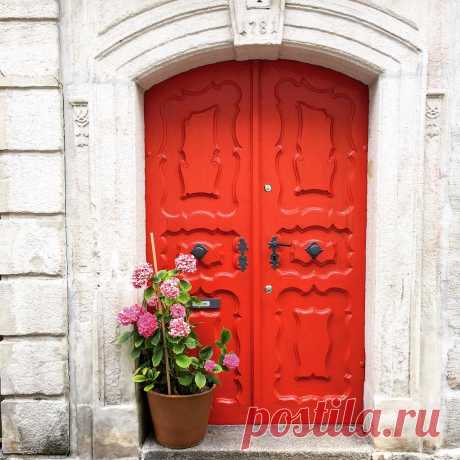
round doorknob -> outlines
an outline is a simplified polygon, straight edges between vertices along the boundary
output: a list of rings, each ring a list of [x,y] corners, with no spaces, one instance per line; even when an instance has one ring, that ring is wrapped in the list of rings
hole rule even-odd
[[[265,284],[264,290],[266,294],[271,294],[273,292],[273,288],[272,285],[267,284],[266,286]]]
[[[311,256],[312,259],[316,259],[317,256],[322,252],[322,248],[320,246],[317,242],[312,242],[314,243],[309,244],[305,249],[307,253]]]
[[[207,253],[208,251],[207,247],[204,244],[198,243],[194,245],[191,251],[191,253],[195,258],[199,260],[203,258]]]

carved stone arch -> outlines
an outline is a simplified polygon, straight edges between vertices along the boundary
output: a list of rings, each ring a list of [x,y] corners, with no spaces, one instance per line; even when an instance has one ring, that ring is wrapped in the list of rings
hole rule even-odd
[[[92,304],[85,296],[85,287],[93,290],[93,277],[83,277],[69,286],[74,314],[70,321],[70,340],[87,349],[96,342],[95,369],[71,349],[71,365],[74,388],[87,388],[85,392],[71,391],[73,451],[77,455],[92,447],[87,441],[95,433],[94,455],[101,457],[114,453],[108,440],[118,437],[126,441],[119,454],[123,456],[136,455],[139,442],[138,404],[130,376],[130,361],[114,342],[114,306],[134,299],[127,281],[131,267],[145,258],[144,149],[142,91],[169,77],[202,65],[233,59],[290,59],[328,67],[366,83],[370,88],[369,161],[366,290],[366,357],[365,406],[385,409],[384,425],[400,409],[417,408],[423,401],[420,383],[420,306],[422,231],[423,117],[425,106],[426,56],[416,25],[407,20],[366,0],[263,0],[261,7],[251,0],[144,0],[137,2],[115,1],[115,7],[101,11],[99,1],[81,0],[77,2],[64,2],[64,45],[74,51],[75,59],[64,67],[65,101],[87,102],[91,115],[87,170],[93,173],[87,207],[91,210],[87,225],[70,239],[70,251],[90,243],[97,255],[98,297]],[[379,449],[418,449],[421,441],[405,434],[399,439],[378,437],[375,441]],[[93,329],[83,335],[77,327],[78,309],[94,311]],[[94,47],[81,51],[77,37],[88,32],[93,38]],[[269,39],[262,32],[260,17],[273,19],[275,25]],[[70,224],[80,216],[69,208],[68,217]],[[255,33],[249,33],[247,20],[255,22]],[[92,411],[93,425],[86,420],[89,405]],[[67,169],[77,166],[69,156]],[[69,181],[69,193],[79,193]],[[70,124],[73,114],[67,111],[66,116]],[[89,26],[86,17],[96,18]],[[67,149],[76,150],[68,141]]]

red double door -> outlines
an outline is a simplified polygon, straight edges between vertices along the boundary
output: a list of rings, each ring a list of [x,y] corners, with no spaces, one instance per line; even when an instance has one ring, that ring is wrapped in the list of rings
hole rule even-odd
[[[222,326],[233,332],[232,346],[242,359],[239,369],[223,376],[214,401],[211,423],[224,424],[244,423],[248,406],[264,407],[273,413],[280,408],[313,410],[320,399],[339,407],[339,421],[351,422],[354,416],[346,400],[356,399],[355,411],[361,410],[364,378],[364,305],[368,90],[363,84],[328,69],[290,61],[224,62],[195,69],[156,85],[145,96],[146,180],[147,232],[155,232],[161,266],[171,266],[177,252],[194,252],[203,256],[198,263],[199,271],[190,278],[199,297],[219,307],[198,309],[192,315],[203,343],[215,340]]]

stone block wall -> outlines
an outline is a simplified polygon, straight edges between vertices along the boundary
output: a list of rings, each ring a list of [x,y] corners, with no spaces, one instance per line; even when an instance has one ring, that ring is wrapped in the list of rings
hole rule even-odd
[[[65,229],[65,207],[62,94],[59,78],[59,0],[0,0],[0,340],[0,378],[2,449],[4,454],[41,454],[50,455],[67,454],[69,449],[68,364]]]
[[[450,447],[460,447],[460,96],[459,92],[460,82],[460,3],[453,1],[450,17],[451,43],[449,58],[450,69],[449,78],[449,112],[450,142],[448,146],[448,163],[447,184],[446,221],[447,225],[446,246],[446,262],[444,274],[444,304],[443,314],[445,327],[444,334],[444,360],[446,364],[446,372],[444,409],[446,418],[445,444]]]

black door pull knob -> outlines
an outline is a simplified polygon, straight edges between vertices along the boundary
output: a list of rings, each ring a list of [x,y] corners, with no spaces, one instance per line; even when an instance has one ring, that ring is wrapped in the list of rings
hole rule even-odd
[[[199,260],[203,258],[207,253],[208,251],[207,247],[204,244],[198,243],[194,245],[191,251],[191,253],[195,258]]]

